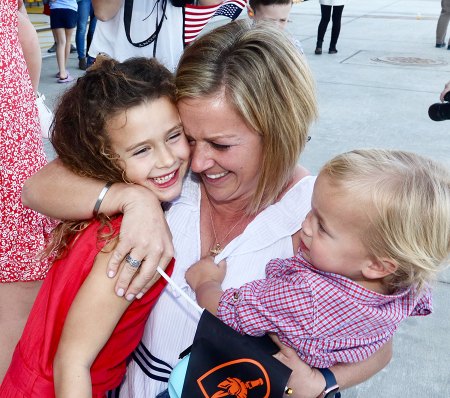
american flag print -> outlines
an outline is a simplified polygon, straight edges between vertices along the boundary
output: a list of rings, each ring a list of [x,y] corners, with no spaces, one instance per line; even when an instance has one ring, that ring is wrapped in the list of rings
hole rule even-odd
[[[184,36],[184,44],[186,45],[195,39],[212,17],[221,16],[227,17],[232,20],[236,19],[240,14],[242,10],[246,7],[246,0],[226,0],[219,4],[210,6],[200,6],[188,4],[185,7]]]

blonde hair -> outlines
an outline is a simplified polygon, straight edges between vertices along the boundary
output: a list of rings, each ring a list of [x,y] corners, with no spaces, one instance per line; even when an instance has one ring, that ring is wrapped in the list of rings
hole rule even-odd
[[[330,161],[322,168],[320,175],[328,176],[332,184],[342,188],[351,193],[355,200],[361,200],[364,204],[363,209],[367,212],[370,221],[362,237],[363,242],[371,255],[378,259],[387,258],[394,260],[398,267],[395,272],[384,280],[392,292],[411,286],[415,286],[420,289],[433,279],[442,265],[448,264],[450,251],[450,171],[443,166],[431,160],[412,153],[400,151],[371,149],[372,150],[356,150],[339,155]]]
[[[225,97],[247,124],[261,135],[263,158],[261,168],[261,175],[252,201],[247,208],[248,214],[254,214],[276,201],[279,196],[291,181],[295,167],[307,141],[309,128],[317,114],[315,91],[313,79],[305,60],[285,34],[272,24],[262,21],[239,20],[220,27],[199,38],[185,50],[178,67],[175,80],[177,88],[177,100],[205,97],[225,94]]]

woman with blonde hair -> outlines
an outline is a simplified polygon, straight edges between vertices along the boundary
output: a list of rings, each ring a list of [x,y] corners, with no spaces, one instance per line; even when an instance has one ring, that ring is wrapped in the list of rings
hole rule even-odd
[[[184,279],[185,271],[203,256],[214,255],[217,262],[226,257],[229,266],[223,287],[238,287],[244,283],[264,276],[264,265],[270,258],[292,256],[300,227],[299,221],[309,212],[312,188],[315,180],[297,161],[308,139],[308,130],[317,113],[314,83],[306,62],[286,36],[270,23],[258,23],[242,20],[225,25],[204,35],[187,48],[180,61],[176,75],[177,103],[183,125],[191,147],[191,173],[185,181],[180,198],[172,202],[165,215],[172,234],[176,260],[173,278],[189,296],[196,298]],[[107,271],[113,277],[121,264],[116,291],[131,301],[151,286],[156,265],[165,265],[174,252],[165,225],[151,195],[132,185],[113,184],[101,210],[107,214],[125,211],[120,241]],[[191,344],[199,317],[172,288],[165,288],[147,323],[143,338],[130,363],[121,396],[155,396],[165,389],[171,369],[178,361],[178,354]],[[56,161],[28,181],[24,195],[26,204],[57,217],[88,217],[104,182],[77,178]],[[294,352],[284,346],[277,357],[295,370],[290,382],[295,392],[293,397],[315,397],[323,391],[326,384],[321,374],[302,363]],[[357,367],[336,365],[332,370],[344,388],[362,381],[383,367],[390,358],[390,345],[386,349]],[[122,261],[127,253],[143,262],[138,274]]]

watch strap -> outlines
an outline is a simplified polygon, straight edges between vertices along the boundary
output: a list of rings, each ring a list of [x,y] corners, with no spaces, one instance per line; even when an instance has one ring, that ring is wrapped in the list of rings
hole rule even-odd
[[[330,369],[326,368],[315,368],[324,376],[326,384],[325,389],[323,393],[323,397],[326,398],[332,398],[330,397],[340,398],[341,396],[340,392],[339,391],[339,386],[333,373]],[[329,395],[333,393],[334,391],[334,395]]]

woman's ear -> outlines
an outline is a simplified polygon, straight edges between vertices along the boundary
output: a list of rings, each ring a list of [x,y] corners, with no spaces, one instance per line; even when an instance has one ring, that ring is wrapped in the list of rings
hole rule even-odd
[[[363,268],[362,273],[365,278],[370,279],[378,279],[383,278],[389,275],[394,273],[398,267],[397,263],[393,260],[389,258],[383,258],[381,259],[375,259],[369,263]]]

